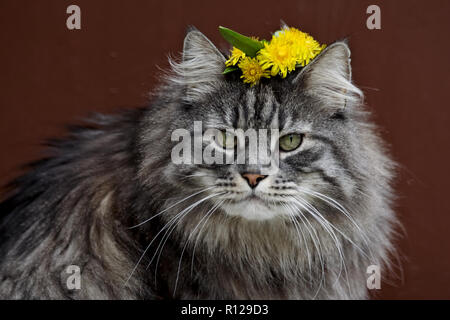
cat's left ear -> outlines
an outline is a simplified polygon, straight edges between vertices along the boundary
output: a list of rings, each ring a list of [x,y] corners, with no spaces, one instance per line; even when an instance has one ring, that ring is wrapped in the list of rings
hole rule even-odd
[[[357,104],[361,102],[363,98],[363,92],[352,83],[352,77],[350,59],[350,49],[345,41],[340,41],[332,44],[326,48],[296,76],[293,82],[303,90],[321,101],[324,106],[334,109],[341,109],[352,104]]]
[[[200,100],[204,95],[213,91],[224,77],[222,73],[224,69],[226,60],[224,56],[214,45],[208,38],[195,28],[191,27],[188,31],[184,41],[182,60],[180,63],[170,61],[172,69],[175,74],[174,82],[185,86],[185,100],[188,102],[194,102]]]

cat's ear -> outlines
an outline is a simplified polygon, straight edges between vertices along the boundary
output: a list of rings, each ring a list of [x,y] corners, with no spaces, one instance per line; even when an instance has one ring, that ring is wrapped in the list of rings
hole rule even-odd
[[[214,90],[223,78],[223,72],[226,60],[224,56],[214,45],[208,38],[195,28],[191,27],[188,31],[184,40],[182,57],[182,61],[178,63],[170,61],[171,67],[175,74],[172,80],[179,84],[183,85],[185,89],[185,99],[188,103],[197,101],[207,94]]]
[[[332,44],[326,48],[310,63],[304,68],[301,71],[293,81],[309,94],[320,100],[326,106],[335,109],[341,109],[353,104],[361,103],[363,96],[363,92],[352,83],[352,78],[350,58],[351,53],[346,41],[340,41]]]

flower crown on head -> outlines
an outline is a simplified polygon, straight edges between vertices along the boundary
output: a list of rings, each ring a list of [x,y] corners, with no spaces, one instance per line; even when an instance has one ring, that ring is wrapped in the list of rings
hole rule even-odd
[[[219,27],[219,31],[224,38],[233,46],[229,58],[225,63],[226,67],[223,73],[226,74],[241,70],[243,82],[253,86],[259,82],[261,78],[267,78],[274,77],[278,75],[284,78],[291,72],[297,68],[306,66],[313,59],[327,46],[321,45],[310,35],[295,28],[286,26],[274,33],[270,41],[247,37],[225,27]]]

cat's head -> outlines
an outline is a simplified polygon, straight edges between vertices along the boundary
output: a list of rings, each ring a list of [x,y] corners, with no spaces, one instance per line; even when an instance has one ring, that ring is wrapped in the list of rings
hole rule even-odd
[[[353,154],[359,151],[354,149],[353,117],[361,102],[362,92],[351,83],[350,50],[345,42],[337,42],[330,45],[306,67],[290,74],[284,80],[277,77],[263,80],[255,86],[246,85],[236,74],[223,75],[226,57],[201,33],[196,29],[189,31],[185,39],[182,59],[179,63],[171,62],[173,74],[170,79],[174,86],[179,88],[182,97],[174,129],[180,128],[190,133],[193,153],[186,163],[171,164],[167,174],[180,184],[191,190],[191,194],[202,191],[208,201],[221,207],[226,214],[252,220],[261,220],[294,215],[300,210],[312,210],[318,201],[332,201],[351,197],[357,187],[353,165]],[[237,129],[259,131],[267,129],[267,141],[261,144],[267,146],[270,156],[276,157],[268,171],[263,163],[249,163],[249,141],[226,133]],[[247,151],[244,163],[206,163],[203,157],[195,159],[195,151],[203,153],[207,147],[212,155],[225,155],[233,151],[236,155],[239,148]],[[200,132],[204,133],[209,129],[216,133],[212,139],[203,139],[200,150],[195,148],[194,123],[201,124]]]

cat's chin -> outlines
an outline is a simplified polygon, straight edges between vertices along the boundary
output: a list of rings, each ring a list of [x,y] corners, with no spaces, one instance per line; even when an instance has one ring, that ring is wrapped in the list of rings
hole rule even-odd
[[[281,207],[278,211],[276,207],[272,208],[267,206],[263,201],[256,199],[249,199],[236,202],[229,203],[222,205],[222,209],[227,215],[234,216],[238,216],[243,218],[247,220],[259,221],[272,219],[283,215]]]

